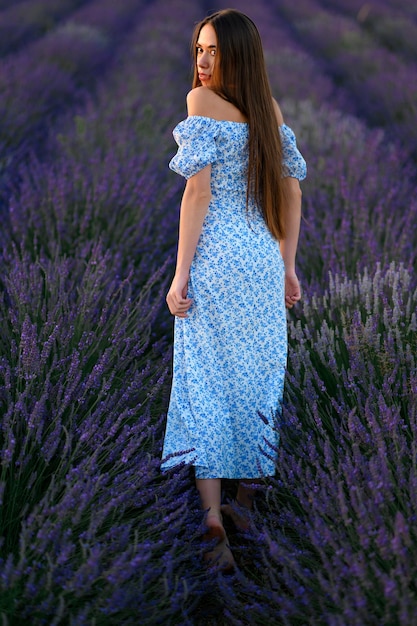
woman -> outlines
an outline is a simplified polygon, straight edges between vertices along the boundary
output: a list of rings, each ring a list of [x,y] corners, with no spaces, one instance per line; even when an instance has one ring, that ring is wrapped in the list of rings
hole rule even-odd
[[[290,308],[300,299],[300,285],[294,268],[301,213],[301,193],[298,180],[305,178],[306,163],[297,149],[294,134],[283,122],[281,111],[272,96],[265,66],[260,36],[254,23],[239,11],[227,9],[212,14],[196,26],[193,39],[195,66],[193,88],[187,96],[188,117],[173,129],[178,149],[170,164],[170,168],[187,179],[181,205],[176,271],[167,296],[168,309],[175,317],[174,372],[164,445],[162,469],[166,470],[182,462],[193,465],[203,508],[206,512],[207,539],[213,539],[215,546],[206,558],[216,561],[223,570],[234,566],[234,562],[223,525],[222,513],[231,514],[236,523],[242,520],[235,506],[221,505],[221,478],[240,479],[236,500],[240,507],[251,509],[254,481],[274,474],[277,447],[276,420],[282,398],[287,354],[287,335],[285,307]]]

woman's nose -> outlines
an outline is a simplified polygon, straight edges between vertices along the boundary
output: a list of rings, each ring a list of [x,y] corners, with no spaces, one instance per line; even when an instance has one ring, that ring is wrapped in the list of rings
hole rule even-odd
[[[209,63],[209,56],[207,52],[205,52],[201,54],[198,61],[198,65],[202,67],[208,67]]]

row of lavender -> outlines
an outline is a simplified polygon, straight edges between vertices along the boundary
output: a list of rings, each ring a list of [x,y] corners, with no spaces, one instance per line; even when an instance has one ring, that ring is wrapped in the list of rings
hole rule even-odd
[[[381,130],[370,130],[354,116],[341,112],[350,108],[351,94],[334,83],[324,70],[320,57],[309,55],[291,33],[291,25],[271,5],[259,4],[254,8],[245,0],[231,4],[247,11],[256,21],[262,33],[273,91],[280,101],[286,121],[294,127],[309,165],[309,176],[303,184],[304,198],[304,215],[299,258],[299,263],[304,282],[314,289],[322,290],[327,284],[328,273],[337,271],[352,276],[365,267],[375,267],[378,261],[387,267],[393,260],[404,261],[410,270],[415,266],[417,228],[415,224],[416,207],[415,190],[415,164],[407,157],[407,150],[391,142],[389,133]]]
[[[36,0],[38,1],[25,0],[25,2],[14,4],[6,8],[0,15],[0,56],[13,53],[19,48],[38,37],[43,35],[54,27],[57,22],[64,18],[69,14],[77,7],[86,2],[86,0]]]
[[[417,60],[417,51],[415,45],[417,33],[417,11],[415,6],[410,5],[401,7],[394,1],[381,2],[372,5],[359,0],[325,0],[321,3],[328,8],[339,11],[354,18],[363,25],[364,29],[371,32],[377,40],[390,50],[403,55],[410,60]]]
[[[138,0],[128,0],[116,5],[110,0],[92,0],[87,4],[70,13],[65,21],[49,31],[46,36],[28,45],[14,55],[10,55],[0,61],[0,210],[12,186],[18,179],[18,167],[32,149],[39,151],[46,139],[50,125],[70,106],[81,102],[86,93],[93,89],[96,77],[110,61],[130,24],[145,2]],[[76,8],[81,2],[67,3],[67,11]]]
[[[169,132],[183,102],[179,93],[176,112],[168,100],[178,87],[175,72],[189,73],[184,54],[189,39],[175,19],[176,13],[160,1],[145,5],[136,1],[136,23],[103,82],[75,108],[72,99],[68,111],[52,128],[48,143],[21,167],[7,206],[9,221],[1,265],[1,431],[0,518],[1,552],[0,613],[5,624],[28,619],[33,624],[141,623],[165,623],[191,609],[201,589],[199,563],[189,548],[192,541],[198,546],[198,507],[184,474],[163,482],[158,469],[170,357],[170,325],[160,311],[169,274],[165,266],[175,238],[179,185],[159,177],[160,161],[172,140]],[[164,59],[158,51],[163,40],[170,52]],[[135,3],[126,2],[117,5],[122,12]],[[53,115],[44,121],[54,124]]]
[[[71,99],[68,117],[57,123],[41,158],[34,155],[22,169],[8,204],[10,223],[2,266],[1,343],[2,460],[1,577],[0,611],[9,621],[31,617],[33,623],[90,623],[199,624],[202,618],[198,605],[209,587],[223,596],[218,623],[251,624],[323,624],[412,623],[416,608],[414,536],[416,481],[414,455],[416,371],[415,279],[415,182],[399,148],[389,144],[385,136],[337,110],[349,108],[349,90],[339,89],[325,73],[319,55],[312,57],[296,42],[290,25],[269,2],[235,4],[255,19],[263,35],[274,90],[309,162],[309,178],[304,185],[305,211],[299,261],[305,292],[304,302],[290,320],[291,353],[278,476],[260,503],[253,537],[231,537],[241,567],[235,579],[216,581],[201,570],[199,535],[202,519],[186,472],[162,480],[158,466],[169,382],[171,321],[161,305],[173,262],[180,183],[165,167],[174,146],[169,132],[184,112],[184,96],[188,87],[187,41],[194,21],[205,13],[204,7],[185,2],[180,6],[157,0],[141,10],[138,23],[111,71],[90,100],[76,107]]]
[[[309,178],[304,185],[304,215],[299,260],[305,287],[304,302],[290,324],[290,357],[280,459],[274,490],[268,494],[268,511],[274,512],[266,520],[263,509],[259,518],[260,542],[266,545],[255,585],[253,571],[245,580],[243,595],[228,595],[235,624],[243,623],[238,612],[242,598],[250,607],[251,623],[265,624],[278,619],[285,624],[412,624],[417,606],[415,578],[415,522],[417,514],[417,475],[415,466],[417,345],[415,257],[416,233],[415,166],[407,160],[407,151],[389,143],[389,132],[371,131],[352,116],[343,115],[336,109],[353,110],[348,83],[341,88],[330,82],[317,47],[306,63],[295,23],[280,22],[264,6],[257,17],[265,16],[264,33],[269,53],[279,59],[284,42],[288,74],[270,75],[276,88],[296,99],[282,101],[285,115],[293,122],[309,164]],[[299,86],[290,68],[301,68]],[[322,92],[327,106],[319,106],[318,93]],[[310,33],[307,11],[303,28]],[[354,71],[354,65],[347,65],[347,74]],[[309,101],[300,102],[303,90]]]
[[[416,185],[415,166],[407,160],[407,151],[389,143],[390,132],[370,131],[353,116],[343,115],[336,108],[353,111],[348,80],[341,88],[330,81],[318,47],[307,57],[296,21],[288,24],[262,5],[256,8],[256,19],[262,28],[268,51],[272,83],[278,93],[292,97],[281,101],[286,117],[293,123],[309,165],[309,178],[304,185],[304,219],[300,244],[299,265],[305,288],[304,302],[290,322],[290,355],[279,464],[272,491],[267,492],[266,510],[260,507],[258,545],[263,557],[256,572],[249,570],[240,579],[241,593],[225,593],[231,623],[244,624],[240,612],[243,601],[251,623],[318,624],[412,624],[417,607],[415,576],[417,497],[417,473],[415,464],[417,349],[416,288]],[[283,16],[299,10],[304,30],[311,37],[316,17],[287,2]],[[288,72],[274,71],[283,53]],[[346,76],[355,71],[353,64],[346,64]],[[255,16],[255,8],[244,7]]]
[[[275,8],[287,18],[296,37],[310,52],[320,57],[323,66],[336,83],[348,90],[356,114],[367,120],[370,125],[386,128],[390,137],[402,143],[416,159],[417,152],[417,134],[415,124],[417,93],[417,65],[414,58],[410,60],[389,50],[376,39],[373,33],[364,29],[363,25],[366,21],[366,13],[361,21],[337,12],[338,3],[320,2],[316,0],[303,0],[295,4],[289,0],[275,1]]]

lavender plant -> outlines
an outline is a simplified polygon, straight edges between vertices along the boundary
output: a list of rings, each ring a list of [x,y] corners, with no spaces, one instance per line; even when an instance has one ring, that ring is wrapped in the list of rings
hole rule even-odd
[[[310,166],[310,175],[303,185],[304,196],[302,229],[298,257],[298,265],[306,289],[325,288],[329,271],[354,276],[366,266],[372,267],[380,261],[384,266],[394,260],[405,261],[409,269],[416,265],[416,216],[414,167],[397,147],[389,142],[388,137],[380,131],[371,131],[355,118],[330,109],[326,106],[314,109],[309,102],[297,102],[282,100],[282,107],[289,119],[294,121],[299,143]]]
[[[30,41],[43,35],[53,28],[58,21],[82,4],[86,0],[40,0],[33,2],[33,0],[26,0],[20,3],[15,3],[2,13],[0,17],[0,56],[10,54]]]
[[[336,2],[331,2],[328,0],[321,0],[322,5],[332,9],[340,11],[357,19],[365,29],[375,36],[377,40],[381,42],[390,50],[396,53],[402,54],[411,60],[416,58],[416,52],[414,43],[417,32],[417,26],[409,16],[401,10],[396,7],[392,7],[382,2],[372,6],[365,4],[360,0],[356,0],[349,2],[346,0],[336,0]]]
[[[157,37],[151,39],[146,47],[143,42],[148,23],[154,23],[154,11],[148,10],[148,21],[141,20],[116,63],[117,69],[108,79],[95,98],[79,109],[78,114],[70,118],[55,140],[52,136],[48,147],[54,166],[34,156],[19,173],[19,186],[9,201],[9,217],[12,239],[37,255],[39,245],[51,259],[58,254],[74,255],[90,241],[100,241],[115,252],[123,246],[123,263],[135,264],[134,285],[142,285],[159,265],[162,253],[170,254],[175,244],[181,180],[168,172],[167,163],[174,147],[171,129],[183,113],[171,108],[165,111],[165,99],[152,107],[141,92],[143,76],[126,86],[126,76],[133,75],[138,64],[145,63],[148,85],[146,97],[152,96],[152,103],[158,102],[161,86],[161,77],[165,71],[168,81],[177,61],[174,50],[183,60],[186,38],[181,47],[176,40],[177,33],[164,24],[160,37],[173,38],[168,66],[159,63],[158,74],[150,75]],[[184,95],[177,106],[184,106]],[[126,74],[120,72],[120,64],[125,68]],[[151,92],[153,79],[155,94]]]
[[[0,0],[0,10],[7,9],[13,4],[17,4],[25,0]]]
[[[161,259],[165,253],[169,262],[177,207],[178,183],[167,189],[150,169],[153,158],[140,143],[142,134],[132,135],[131,93],[124,94],[126,107],[116,105],[120,89],[110,107],[114,134],[107,137],[107,117],[97,126],[97,111],[90,102],[88,116],[79,109],[74,136],[68,128],[51,147],[57,160],[55,168],[35,157],[20,171],[20,183],[9,206],[15,246],[6,245],[2,264],[3,294],[1,347],[2,361],[2,476],[3,516],[0,521],[2,586],[0,609],[4,620],[16,617],[36,623],[132,623],[159,624],[192,623],[189,616],[204,587],[200,540],[202,516],[186,470],[163,479],[159,470],[164,411],[166,407],[171,357],[167,316],[160,313],[170,273]],[[167,217],[157,230],[157,217],[165,201]],[[144,33],[151,22],[141,24]],[[143,132],[149,131],[142,119]]]
[[[400,0],[397,2],[394,0],[386,0],[386,4],[392,9],[400,10],[405,16],[411,19],[417,19],[417,13],[415,5],[411,0]]]
[[[417,144],[414,130],[415,102],[415,81],[409,79],[416,74],[415,65],[399,58],[380,46],[354,21],[332,11],[321,8],[315,0],[304,0],[296,5],[285,0],[276,7],[292,21],[293,27],[302,41],[306,43],[309,49],[326,60],[328,70],[336,81],[349,90],[356,103],[356,113],[366,119],[372,126],[384,126],[393,138],[403,143],[414,156]]]
[[[318,3],[311,0],[283,4],[235,2],[235,6],[253,17],[262,31],[273,89],[309,163],[309,177],[303,185],[304,211],[298,266],[303,280],[304,302],[289,317],[291,349],[277,473],[259,501],[252,536],[229,533],[239,568],[229,581],[204,572],[201,561],[202,514],[186,468],[161,477],[159,463],[170,379],[172,323],[163,305],[173,262],[181,181],[166,168],[175,147],[170,131],[183,116],[190,75],[188,40],[193,24],[207,12],[202,3],[124,0],[117,3],[89,2],[61,29],[50,33],[73,42],[56,60],[56,94],[39,101],[48,135],[32,121],[30,107],[19,108],[21,133],[3,145],[3,182],[7,182],[7,221],[2,229],[0,267],[0,538],[0,613],[4,623],[65,624],[287,624],[340,625],[411,624],[416,610],[415,542],[416,296],[415,168],[386,132],[372,131],[345,111],[354,112],[348,60],[344,66],[347,90],[341,91],[330,75],[326,49],[306,47],[303,26],[317,16]],[[348,20],[342,21],[341,37],[344,48],[375,43]],[[7,61],[31,87],[30,56],[24,50]],[[46,62],[58,49],[47,36],[33,47]],[[76,36],[89,41],[91,59],[84,60],[85,48],[78,50],[70,64]],[[375,94],[385,78],[381,65],[377,65]],[[335,15],[324,13],[326,29]],[[337,37],[330,44],[341,54]]]
[[[44,143],[48,127],[66,107],[80,102],[86,89],[94,84],[98,70],[110,60],[110,56],[119,42],[120,31],[127,28],[130,20],[140,11],[141,3],[136,0],[110,6],[97,1],[74,14],[71,22],[64,25],[15,55],[2,61],[0,68],[0,93],[1,97],[0,114],[0,199],[10,192],[10,186],[16,178],[17,165],[25,160],[33,146],[39,147]]]
[[[128,275],[121,281],[114,258],[95,245],[77,261],[40,258],[35,262],[16,249],[6,257],[2,273],[1,330],[1,371],[0,392],[2,416],[0,438],[1,459],[0,566],[2,570],[0,612],[4,619],[18,616],[36,623],[60,623],[61,618],[75,624],[101,616],[100,623],[114,623],[115,616],[128,615],[132,624],[139,614],[146,624],[169,623],[185,603],[194,584],[186,572],[194,569],[178,538],[179,528],[190,527],[190,541],[195,540],[197,524],[193,522],[193,504],[184,471],[170,478],[168,492],[160,477],[158,458],[154,455],[161,439],[164,386],[171,354],[163,340],[152,340],[152,327],[158,315],[167,281],[162,268],[135,297]]]
[[[100,241],[104,248],[113,251],[118,271],[122,274],[129,266],[135,266],[135,271],[132,281],[136,288],[143,285],[151,274],[160,266],[160,254],[171,249],[178,211],[169,210],[178,197],[179,185],[162,184],[157,170],[152,162],[147,163],[147,154],[128,156],[114,150],[103,155],[98,149],[95,154],[89,151],[87,159],[65,156],[52,166],[33,161],[23,173],[18,195],[10,200],[9,212],[12,238],[35,258],[40,250],[51,259],[67,256],[72,258],[83,255],[90,242]],[[168,217],[161,224],[158,220],[158,214],[166,212]]]
[[[366,270],[354,280],[331,275],[328,289],[303,303],[301,320],[290,322],[290,353],[286,400],[281,426],[281,444],[276,478],[266,493],[266,509],[258,519],[259,536],[253,539],[257,542],[258,558],[255,577],[249,569],[240,575],[241,592],[235,593],[223,586],[233,624],[315,624],[320,625],[413,624],[417,605],[415,552],[417,503],[416,494],[417,475],[415,461],[417,349],[416,289],[410,274],[402,265],[391,264],[388,268],[377,267],[373,272]],[[244,602],[248,622],[241,620],[238,608]]]

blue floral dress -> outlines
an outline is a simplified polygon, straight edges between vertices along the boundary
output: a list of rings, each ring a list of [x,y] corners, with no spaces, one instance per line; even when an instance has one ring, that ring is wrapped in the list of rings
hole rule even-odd
[[[163,452],[162,471],[183,463],[194,465],[197,478],[255,478],[274,474],[277,444],[276,420],[282,399],[287,356],[287,329],[284,296],[284,267],[278,243],[271,235],[258,208],[253,204],[246,205],[249,126],[245,123],[222,121],[200,116],[189,116],[178,124],[173,133],[178,146],[177,153],[170,162],[170,168],[187,179],[208,165],[212,164],[211,185],[212,196],[190,271],[189,295],[194,300],[187,318],[175,318],[173,378]],[[283,150],[284,175],[302,179],[306,176],[306,163],[297,148],[294,133],[287,125],[279,126]]]

